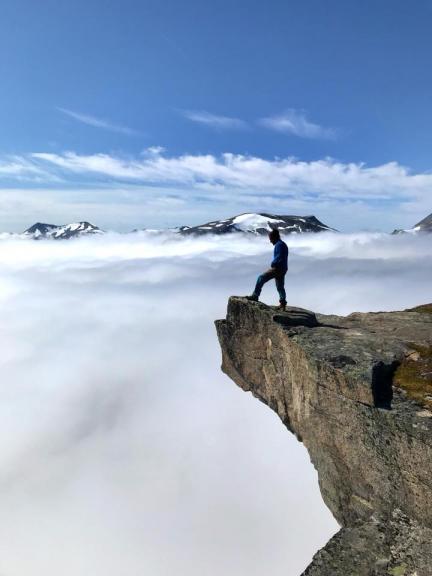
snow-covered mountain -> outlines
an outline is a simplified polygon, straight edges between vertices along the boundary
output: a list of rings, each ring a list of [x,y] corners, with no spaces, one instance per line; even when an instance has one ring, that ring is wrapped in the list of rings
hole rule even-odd
[[[236,233],[240,232],[258,235],[266,235],[271,229],[278,228],[283,234],[294,233],[316,232],[329,231],[336,231],[321,222],[314,216],[275,215],[264,213],[246,213],[223,220],[212,221],[198,226],[190,227],[184,226],[178,230],[181,235],[193,235],[216,234]]]
[[[26,230],[23,234],[24,237],[29,237],[35,239],[49,238],[56,239],[69,239],[71,238],[89,234],[103,234],[104,232],[96,226],[86,221],[72,223],[65,225],[56,225],[44,223],[36,223]]]
[[[397,229],[393,231],[393,234],[405,234],[403,233],[413,234],[426,232],[427,233],[432,233],[432,213],[425,218],[416,224],[410,229]]]

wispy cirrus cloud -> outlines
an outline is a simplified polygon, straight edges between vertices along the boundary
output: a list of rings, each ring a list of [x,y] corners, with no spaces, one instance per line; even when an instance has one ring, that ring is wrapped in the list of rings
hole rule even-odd
[[[255,125],[278,132],[287,134],[291,134],[301,138],[312,139],[324,139],[331,140],[336,139],[339,133],[335,128],[322,126],[308,119],[307,114],[302,110],[291,109],[284,110],[283,113],[262,118],[255,121]],[[192,110],[182,110],[181,113],[184,117],[191,121],[219,131],[226,130],[250,130],[254,126],[240,118],[214,114],[208,111]]]
[[[266,128],[282,133],[291,134],[302,138],[313,139],[335,139],[337,136],[337,130],[333,128],[324,127],[314,122],[310,121],[304,111],[290,108],[286,110],[282,114],[266,117],[259,120],[258,124]]]
[[[204,125],[216,130],[243,130],[248,129],[249,126],[247,122],[241,119],[222,115],[218,115],[205,111],[183,110],[182,114],[184,117],[193,122]]]
[[[203,189],[243,189],[250,192],[266,190],[270,193],[286,193],[317,198],[337,198],[344,199],[354,197],[358,199],[391,200],[409,197],[414,194],[427,194],[432,184],[432,174],[412,173],[405,167],[394,161],[371,168],[361,163],[342,163],[329,158],[307,162],[292,157],[268,159],[252,156],[228,153],[220,155],[191,155],[167,156],[161,148],[151,147],[150,152],[137,157],[122,157],[117,155],[103,154],[81,155],[74,152],[54,153],[34,153],[30,155],[31,160],[42,169],[51,171],[66,178],[68,174],[77,177],[104,177],[113,180],[152,184],[187,186]]]
[[[17,180],[19,181],[40,182],[57,182],[61,179],[48,167],[44,167],[29,156],[15,155],[8,155],[0,159],[0,180],[11,181]]]
[[[96,128],[127,135],[138,135],[137,131],[131,128],[121,124],[114,123],[108,120],[91,115],[71,110],[66,108],[58,107],[58,110],[67,116],[83,124]]]

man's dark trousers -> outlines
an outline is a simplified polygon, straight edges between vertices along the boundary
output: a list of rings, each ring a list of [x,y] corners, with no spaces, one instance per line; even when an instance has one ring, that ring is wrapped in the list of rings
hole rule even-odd
[[[271,279],[275,279],[276,287],[278,291],[281,304],[286,305],[286,294],[284,285],[286,272],[285,270],[279,270],[276,268],[270,268],[265,272],[258,277],[255,288],[253,294],[258,298],[261,293],[263,285]]]

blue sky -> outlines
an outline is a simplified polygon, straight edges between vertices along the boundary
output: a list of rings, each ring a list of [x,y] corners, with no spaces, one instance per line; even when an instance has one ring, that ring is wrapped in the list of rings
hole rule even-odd
[[[3,3],[0,27],[0,59],[2,74],[0,153],[0,228],[19,229],[39,219],[63,222],[76,219],[92,219],[97,224],[122,230],[137,226],[160,226],[193,223],[250,210],[313,214],[339,229],[382,229],[411,225],[431,211],[432,72],[430,66],[432,5],[424,0],[411,4],[397,0],[363,1],[209,1],[50,1],[17,0]],[[288,173],[281,173],[281,162],[289,163]],[[232,158],[237,159],[233,175]]]

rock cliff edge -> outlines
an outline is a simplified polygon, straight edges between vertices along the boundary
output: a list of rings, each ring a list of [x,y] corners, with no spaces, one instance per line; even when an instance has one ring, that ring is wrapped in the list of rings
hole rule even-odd
[[[314,557],[304,576],[360,576],[365,575],[432,576],[432,305],[399,312],[355,313],[345,317],[320,315],[298,308],[290,308],[281,313],[268,306],[237,297],[230,297],[226,319],[215,322],[223,356],[222,368],[240,387],[256,396],[276,412],[287,427],[304,444],[317,471],[323,499],[341,526],[340,531]]]

